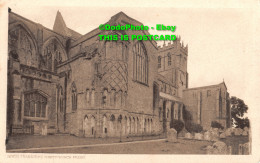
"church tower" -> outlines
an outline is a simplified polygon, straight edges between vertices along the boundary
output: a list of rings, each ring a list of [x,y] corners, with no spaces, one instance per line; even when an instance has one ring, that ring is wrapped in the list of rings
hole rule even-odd
[[[172,82],[175,86],[177,90],[176,94],[173,94],[176,96],[182,98],[182,90],[188,88],[188,80],[187,65],[188,49],[188,45],[184,46],[184,42],[181,42],[181,37],[179,36],[178,35],[176,40],[172,42],[168,42],[167,46],[164,41],[164,43],[162,47],[159,46],[158,55],[158,73],[162,75],[168,79],[168,81]]]

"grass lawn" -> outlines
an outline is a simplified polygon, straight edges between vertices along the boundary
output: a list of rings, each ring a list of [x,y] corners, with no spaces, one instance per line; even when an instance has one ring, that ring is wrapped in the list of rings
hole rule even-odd
[[[163,140],[156,142],[140,142],[132,144],[108,145],[110,146],[87,147],[76,148],[56,149],[40,150],[30,151],[30,153],[63,153],[84,154],[206,154],[204,147],[212,144],[211,142],[203,141],[188,140],[184,140],[180,139],[177,143],[165,142],[167,141]]]
[[[17,149],[28,148],[49,147],[67,146],[78,145],[101,144],[114,143],[118,143],[120,140],[120,138],[89,138],[79,137],[68,135],[50,135],[46,136],[30,135],[15,135],[17,136],[13,136],[9,137],[6,145],[6,149]],[[121,138],[122,142],[136,141],[141,140],[148,140],[164,138],[161,136],[147,136],[145,137],[137,137]]]
[[[92,154],[206,154],[205,147],[213,144],[213,142],[183,139],[179,138],[177,143],[166,142],[165,140],[156,141],[150,142],[140,142],[128,144],[122,144],[101,146],[83,147],[72,148],[58,149],[44,149],[32,151],[23,151],[29,153],[69,153]],[[98,144],[102,144],[119,143],[120,138],[86,138],[67,135],[51,135],[45,136],[23,135],[9,137],[6,147],[7,151],[9,149],[36,148],[41,147],[49,147],[70,146]],[[235,136],[231,137],[227,137],[226,139],[219,139],[224,142],[229,146],[232,145],[232,154],[238,154],[238,145],[248,142],[248,137],[242,136]],[[158,136],[150,136],[148,137],[138,137],[122,138],[122,142],[127,142],[145,140],[149,140],[163,138]]]
[[[91,147],[72,148],[60,149],[49,149],[30,151],[23,151],[26,153],[70,153],[93,154],[206,154],[204,147],[212,144],[212,142],[192,140],[178,139],[177,143],[166,142],[165,140],[162,140],[154,142],[140,142],[128,144],[111,145]],[[99,139],[87,138],[82,138],[68,135],[66,136],[51,135],[47,136],[34,136],[30,135],[24,136],[14,136],[9,138],[7,145],[7,149],[33,148],[42,147],[50,147],[63,146],[78,145],[99,144],[118,143],[120,138]],[[123,142],[129,141],[140,140],[158,139],[160,137],[140,137],[124,138]]]

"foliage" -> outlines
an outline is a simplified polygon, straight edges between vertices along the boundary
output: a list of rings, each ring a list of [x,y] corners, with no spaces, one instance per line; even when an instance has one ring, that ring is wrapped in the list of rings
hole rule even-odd
[[[188,121],[192,121],[192,115],[185,107],[184,105],[183,112],[183,118],[185,122]]]
[[[232,96],[230,100],[231,108],[231,115],[233,124],[237,125],[236,126],[236,128],[241,128],[243,129],[245,127],[249,127],[250,123],[249,125],[249,119],[246,117],[244,117],[244,114],[247,113],[248,109],[248,106],[245,104],[243,100],[236,97]]]
[[[216,121],[212,121],[211,124],[212,129],[213,128],[224,129],[224,128],[220,123]]]
[[[177,132],[178,134],[181,130],[182,132],[182,130],[184,127],[184,123],[180,120],[173,120],[172,122],[171,120],[170,127],[170,128],[174,128]]]
[[[194,123],[190,121],[188,121],[185,123],[185,127],[187,131],[191,133],[196,132],[194,133],[199,133],[203,131],[203,127],[199,124]]]

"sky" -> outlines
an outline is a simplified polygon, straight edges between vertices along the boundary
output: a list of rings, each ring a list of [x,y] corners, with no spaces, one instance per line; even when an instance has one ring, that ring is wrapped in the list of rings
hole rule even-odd
[[[8,5],[12,11],[33,21],[39,23],[48,28],[52,29],[57,11],[60,11],[67,26],[68,27],[82,34],[85,34],[96,28],[101,24],[106,22],[114,15],[121,11],[129,16],[150,27],[154,27],[158,24],[176,26],[175,32],[161,32],[154,30],[148,30],[152,34],[171,34],[180,35],[185,45],[188,44],[188,62],[189,84],[189,88],[211,85],[220,83],[224,80],[231,96],[235,96],[244,100],[246,104],[250,103],[254,95],[251,91],[255,89],[249,87],[258,83],[255,73],[258,68],[257,63],[259,57],[255,55],[256,43],[255,37],[259,24],[259,12],[257,13],[255,8],[252,8],[252,4],[244,1],[239,1],[240,3],[227,2],[222,4],[209,4],[198,5],[194,3],[175,4],[165,1],[164,5],[151,3],[144,1],[143,5],[136,4],[132,2],[124,3],[95,3],[76,1],[72,4],[68,1],[56,4],[51,1],[47,3],[26,3],[29,1],[13,1]],[[256,75],[260,75],[258,70]],[[158,42],[159,46],[162,43]]]

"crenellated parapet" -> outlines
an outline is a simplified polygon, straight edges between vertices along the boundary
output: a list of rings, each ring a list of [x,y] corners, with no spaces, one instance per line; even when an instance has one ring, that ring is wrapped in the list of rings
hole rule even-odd
[[[188,55],[188,44],[185,45],[183,41],[181,40],[181,36],[177,35],[176,38],[176,40],[174,41],[169,41],[168,40],[167,45],[165,41],[162,46],[158,46],[158,51],[160,52],[172,49],[173,48],[179,49],[182,52],[187,55]]]

